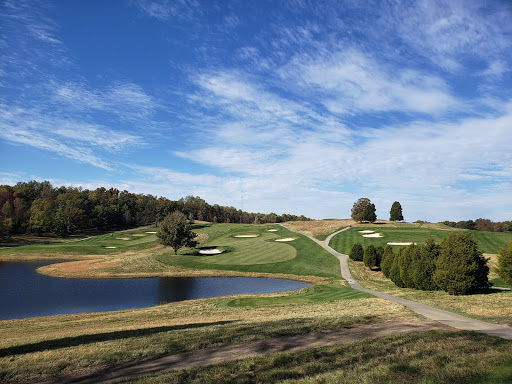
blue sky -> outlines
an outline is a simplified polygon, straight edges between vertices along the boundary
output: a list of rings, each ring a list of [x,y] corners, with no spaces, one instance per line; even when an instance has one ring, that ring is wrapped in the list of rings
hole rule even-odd
[[[0,4],[0,185],[35,179],[88,188],[107,186],[176,199],[188,195],[199,195],[209,202],[240,208],[243,189],[245,211],[303,214],[313,218],[347,218],[354,200],[366,196],[376,204],[378,217],[387,220],[392,201],[400,200],[406,220],[459,220],[483,217],[498,221],[512,219],[512,3],[508,1],[242,1],[221,0],[40,1],[6,0]]]

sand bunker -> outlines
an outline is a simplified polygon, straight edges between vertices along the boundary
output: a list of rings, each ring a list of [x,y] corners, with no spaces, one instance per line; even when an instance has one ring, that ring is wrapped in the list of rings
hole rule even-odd
[[[114,249],[118,247],[113,246],[106,246],[105,248],[110,249]]]
[[[132,236],[141,237],[145,236],[145,234],[132,234]]]
[[[391,245],[394,246],[392,245],[401,246],[412,245],[413,243],[411,242],[388,242],[387,245]],[[416,244],[416,243],[413,244],[417,245]]]
[[[283,238],[281,239],[277,239],[274,241],[279,242],[286,242],[295,240],[295,238]]]
[[[150,231],[145,233],[151,234],[155,234],[158,232],[154,231]]]
[[[370,233],[374,233],[374,231],[370,230],[362,230],[357,232],[361,233],[365,233],[366,234]]]
[[[377,238],[382,237],[384,236],[380,233],[371,233],[373,234],[369,234],[363,235],[363,237],[368,238]]]
[[[270,229],[267,231],[271,232],[275,232],[278,230],[276,229]]]
[[[233,237],[240,238],[251,238],[258,237],[258,235],[236,235]]]
[[[116,240],[131,240],[128,238],[116,238]]]
[[[222,251],[218,249],[203,249],[199,251],[200,254],[209,255],[213,255],[222,253],[224,251]]]

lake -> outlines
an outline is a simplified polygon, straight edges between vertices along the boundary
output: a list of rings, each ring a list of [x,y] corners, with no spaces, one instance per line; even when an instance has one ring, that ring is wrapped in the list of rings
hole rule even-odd
[[[23,263],[13,262],[0,262],[0,320],[85,312],[99,312],[133,308],[147,307],[170,302],[237,294],[268,293],[295,290],[305,287],[309,283],[288,280],[265,278],[225,277],[176,278],[172,277],[107,279],[73,279],[49,277],[37,274],[34,269],[54,262]]]

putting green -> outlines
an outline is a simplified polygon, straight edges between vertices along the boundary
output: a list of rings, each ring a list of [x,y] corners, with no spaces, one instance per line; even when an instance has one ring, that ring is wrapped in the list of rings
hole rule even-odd
[[[215,245],[221,247],[228,247],[234,250],[213,256],[203,256],[201,262],[208,264],[252,265],[259,264],[275,263],[290,260],[296,257],[296,249],[290,245],[277,243],[273,240],[276,238],[275,234],[267,233],[262,233],[261,236],[253,238],[245,238],[241,239],[227,235],[215,239]]]

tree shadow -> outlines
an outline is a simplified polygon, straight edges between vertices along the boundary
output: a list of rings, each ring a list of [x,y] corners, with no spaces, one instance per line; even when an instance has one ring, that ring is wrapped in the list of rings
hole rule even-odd
[[[216,322],[185,324],[186,325],[167,326],[130,330],[93,334],[69,337],[53,340],[48,340],[35,343],[16,346],[0,349],[0,357],[4,357],[47,350],[53,350],[75,346],[99,342],[117,340],[134,337],[147,336],[159,333],[187,329],[198,328],[216,325],[222,325],[231,323],[235,321],[220,321]]]

